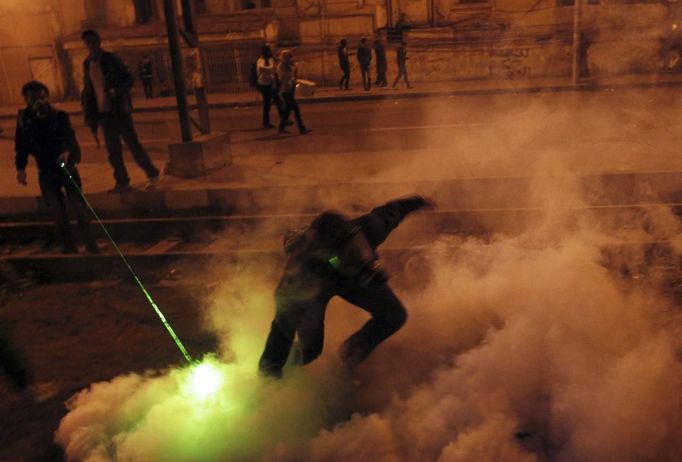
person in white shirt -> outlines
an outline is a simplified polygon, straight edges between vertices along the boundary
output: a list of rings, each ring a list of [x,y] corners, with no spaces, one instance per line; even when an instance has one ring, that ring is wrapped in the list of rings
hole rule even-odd
[[[284,103],[284,113],[280,123],[278,132],[282,134],[288,133],[285,128],[288,123],[289,116],[293,110],[300,135],[304,135],[312,132],[304,126],[300,110],[294,96],[297,82],[297,69],[294,57],[291,50],[283,50],[280,54],[280,61],[277,68],[277,73],[280,84],[280,93]]]
[[[281,120],[283,116],[283,105],[278,94],[278,85],[276,69],[276,63],[269,46],[263,46],[261,55],[256,62],[257,76],[257,89],[262,94],[263,100],[263,107],[262,124],[263,128],[275,128],[270,122],[270,110],[273,102],[275,104]]]

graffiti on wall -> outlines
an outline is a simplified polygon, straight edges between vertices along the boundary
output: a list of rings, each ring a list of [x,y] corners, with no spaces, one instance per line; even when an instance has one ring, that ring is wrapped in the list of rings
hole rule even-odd
[[[516,78],[529,77],[531,73],[531,68],[529,60],[529,48],[516,47],[518,48],[510,48],[498,49],[494,48],[490,50],[490,55],[489,76],[495,78],[501,78],[512,79]]]

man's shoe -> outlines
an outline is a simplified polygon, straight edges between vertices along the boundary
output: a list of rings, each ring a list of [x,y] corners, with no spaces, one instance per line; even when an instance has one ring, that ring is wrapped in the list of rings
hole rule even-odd
[[[159,185],[162,180],[162,176],[160,173],[154,177],[150,178],[147,185],[145,189],[149,191],[149,190],[153,190]]]
[[[303,135],[311,133],[313,131],[310,129],[308,129],[304,127],[305,128],[300,129],[299,131],[301,135]]]
[[[270,129],[275,128],[275,126],[269,123],[265,124],[263,124],[262,127],[264,129]]]
[[[290,132],[285,129],[279,129],[278,132],[280,134],[289,134]]]
[[[285,124],[287,126],[291,126],[295,123],[293,121],[287,120]]]
[[[116,184],[113,188],[107,191],[108,194],[121,194],[126,193],[132,191],[132,189],[129,184]]]

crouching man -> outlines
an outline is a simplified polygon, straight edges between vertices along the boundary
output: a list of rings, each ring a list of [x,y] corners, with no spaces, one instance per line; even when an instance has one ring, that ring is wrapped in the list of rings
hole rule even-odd
[[[376,249],[410,212],[432,205],[429,201],[417,195],[389,202],[356,219],[350,219],[334,211],[322,212],[305,230],[285,236],[285,249],[289,257],[282,277],[275,292],[276,312],[259,366],[261,374],[280,378],[296,335],[299,339],[294,358],[298,364],[308,364],[322,353],[324,338],[324,319],[326,307],[331,298],[337,295],[371,314],[371,318],[341,346],[341,359],[348,368],[353,368],[366,359],[379,344],[400,329],[407,319],[406,310],[388,284],[386,275],[379,265]]]

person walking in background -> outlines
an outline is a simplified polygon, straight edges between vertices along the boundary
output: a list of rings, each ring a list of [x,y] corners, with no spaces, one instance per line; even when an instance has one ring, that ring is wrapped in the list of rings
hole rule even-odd
[[[284,113],[279,125],[279,133],[287,133],[286,128],[289,116],[293,110],[297,124],[300,134],[306,134],[310,132],[304,125],[299,107],[295,99],[295,94],[297,74],[297,69],[294,57],[291,50],[283,50],[280,54],[280,61],[277,68],[277,73],[280,84],[280,92],[284,105]]]
[[[341,80],[339,82],[339,89],[349,90],[350,65],[349,60],[350,53],[348,52],[347,43],[346,39],[342,39],[339,44],[337,48],[338,58],[340,67],[343,73]]]
[[[370,65],[372,58],[371,54],[371,50],[368,45],[366,38],[362,38],[357,53],[357,59],[361,69],[362,78],[363,86],[365,91],[369,91],[371,88]]]
[[[66,112],[53,109],[49,103],[49,88],[39,81],[30,81],[23,86],[22,93],[27,104],[26,108],[19,111],[15,139],[15,151],[16,179],[19,184],[27,186],[27,179],[25,171],[30,153],[35,157],[38,170],[38,179],[42,195],[46,204],[53,214],[56,226],[63,243],[63,253],[78,253],[71,231],[66,209],[65,195],[73,209],[87,249],[92,254],[100,251],[91,235],[87,208],[80,192],[81,182],[76,165],[81,161],[81,152]]]
[[[396,86],[401,77],[404,77],[404,80],[408,89],[412,87],[409,82],[406,66],[407,57],[406,42],[402,41],[400,45],[396,50],[396,59],[398,70],[398,74],[393,84],[392,88],[396,88]]]
[[[375,41],[374,46],[376,62],[376,67],[377,77],[375,83],[375,85],[383,87],[387,86],[387,63],[385,47],[379,37]]]
[[[139,77],[143,85],[145,97],[149,99],[153,98],[153,64],[149,56],[147,54],[138,66],[138,71]]]
[[[99,34],[93,30],[86,30],[80,35],[90,53],[83,63],[84,94],[83,101],[84,114],[89,127],[95,120],[102,126],[105,142],[116,183],[109,193],[123,193],[131,190],[129,183],[130,181],[126,167],[123,161],[121,138],[132,152],[135,161],[145,172],[149,180],[147,189],[153,189],[158,185],[161,179],[160,171],[152,162],[139,140],[133,124],[132,115],[132,102],[130,94],[134,79],[129,70],[117,55],[102,49]]]
[[[261,94],[263,99],[262,104],[263,104],[262,125],[263,128],[275,128],[270,122],[270,110],[273,103],[277,109],[281,121],[283,117],[284,111],[283,105],[279,97],[277,89],[277,67],[270,46],[263,46],[261,55],[256,62],[256,70],[257,76],[256,87]]]

